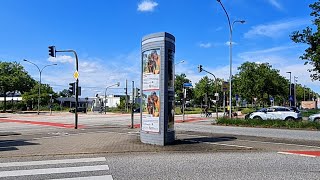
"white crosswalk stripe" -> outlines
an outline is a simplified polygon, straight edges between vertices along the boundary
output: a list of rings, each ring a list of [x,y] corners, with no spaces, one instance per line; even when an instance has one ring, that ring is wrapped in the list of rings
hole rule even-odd
[[[56,179],[59,180],[73,180],[77,179],[82,180],[113,180],[112,175],[100,175],[102,171],[109,171],[109,165],[101,165],[101,163],[107,161],[103,156],[98,158],[90,158],[70,159],[54,160],[38,161],[20,162],[16,162],[0,163],[0,168],[7,168],[5,169],[17,167],[24,168],[35,166],[44,166],[42,165],[50,166],[55,165],[60,167],[55,167],[51,168],[40,168],[20,170],[8,170],[0,171],[0,178],[17,177],[27,176],[48,175],[52,175],[56,174],[63,175],[67,175],[68,173],[89,172],[100,171],[100,174],[97,176],[80,177],[68,178]],[[87,163],[100,163],[99,165],[82,165]],[[61,167],[60,166],[65,165],[72,167]],[[77,163],[81,163],[81,165],[77,166]]]

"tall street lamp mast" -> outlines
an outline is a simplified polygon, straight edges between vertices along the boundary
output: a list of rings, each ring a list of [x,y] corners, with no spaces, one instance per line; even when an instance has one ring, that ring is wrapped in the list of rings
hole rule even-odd
[[[243,20],[236,20],[231,24],[229,16],[221,1],[222,0],[216,0],[219,2],[223,9],[227,17],[230,33],[229,41],[230,51],[229,56],[230,54],[230,67],[229,84],[229,108],[230,106],[229,113],[229,118],[233,117],[232,116],[232,84],[232,39],[233,27],[235,23],[240,23],[242,24],[246,22]]]
[[[292,94],[291,93],[291,73],[293,72],[285,72],[290,74],[290,78],[289,91],[289,102],[290,108],[292,104],[291,103],[292,96],[291,98]]]
[[[37,67],[37,68],[39,72],[39,82],[38,97],[38,111],[37,113],[39,116],[40,112],[40,102],[41,86],[41,78],[42,72],[44,69],[45,68],[49,66],[53,66],[58,64],[52,64],[46,65],[41,69],[40,70],[39,66],[32,62],[25,59],[22,61],[25,61],[32,64]]]
[[[105,92],[104,105],[104,111],[106,115],[106,93],[108,88],[115,86],[119,87],[120,86],[120,82],[117,82],[117,83],[106,87]]]

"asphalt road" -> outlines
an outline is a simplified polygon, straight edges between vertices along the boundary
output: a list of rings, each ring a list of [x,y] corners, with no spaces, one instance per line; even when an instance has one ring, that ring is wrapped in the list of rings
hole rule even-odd
[[[87,177],[93,179],[145,179],[320,179],[320,135],[319,131],[292,130],[236,127],[215,126],[211,125],[211,119],[201,119],[188,122],[174,123],[177,134],[176,138],[187,145],[196,146],[204,144],[211,148],[202,151],[200,147],[195,151],[162,151],[138,153],[119,153],[101,154],[87,153],[83,155],[49,156],[42,156],[1,158],[0,163],[0,179],[60,179],[82,177]],[[73,129],[74,115],[69,113],[51,115],[46,114],[38,116],[33,114],[22,115],[18,114],[0,115],[0,141],[0,148],[9,139],[17,139],[23,137],[27,140],[51,137],[53,141],[70,135],[74,136],[83,135],[87,133],[117,133],[139,136],[139,129],[129,129],[130,121],[130,115],[114,114],[79,114],[79,129]],[[36,165],[34,161],[41,161],[56,160],[71,161],[66,159],[79,159],[72,163],[63,163],[59,162],[40,165]],[[292,151],[317,151],[319,155],[313,156],[286,154]],[[95,160],[82,162],[84,158],[91,158],[97,156],[101,159]],[[1,132],[12,132],[12,135],[1,136]],[[139,123],[138,113],[136,114],[135,124]],[[18,161],[16,166],[8,165]],[[19,121],[1,121],[3,119]],[[225,151],[216,150],[220,148]],[[180,116],[175,119],[182,119]],[[186,118],[196,118],[190,116]],[[25,164],[19,162],[26,162]]]
[[[97,180],[99,178],[106,180],[112,179],[119,180],[131,180],[178,179],[190,179],[194,180],[199,179],[217,179],[221,180],[240,179],[247,180],[268,179],[272,180],[277,179],[289,180],[300,179],[316,180],[320,179],[320,159],[300,156],[289,156],[273,153],[264,152],[244,153],[238,153],[229,152],[225,153],[141,153],[119,154],[101,154],[93,156],[67,156],[39,157],[12,159],[1,159],[0,170],[0,179],[24,180],[33,179],[31,180],[46,179],[60,179],[69,178],[80,179],[80,176]],[[58,160],[60,162],[52,162],[51,159]]]

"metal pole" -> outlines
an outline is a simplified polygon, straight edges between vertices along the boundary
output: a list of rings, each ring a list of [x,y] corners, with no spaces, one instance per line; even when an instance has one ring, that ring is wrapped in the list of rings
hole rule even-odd
[[[127,80],[126,78],[126,82],[125,93],[125,111],[128,112],[128,101],[127,88],[128,88],[127,84]]]
[[[305,100],[305,84],[304,86],[304,102]]]
[[[227,93],[223,92],[223,109],[224,115],[224,117],[226,112],[225,111],[225,94]]]
[[[291,88],[291,83],[292,85],[291,78],[291,71],[290,74],[290,84],[289,88],[290,92],[290,98],[292,98],[291,95],[292,97]],[[290,99],[290,108],[292,105],[292,103]]]
[[[183,118],[182,122],[186,121],[185,120],[185,108],[186,94],[186,88],[183,87]]]
[[[104,103],[104,112],[106,115],[106,95],[107,87],[105,90]]]
[[[76,100],[75,115],[75,129],[79,128],[78,127],[78,112],[77,114],[78,110],[78,94],[79,96],[78,88],[79,84],[79,80],[77,77],[76,82],[76,91],[75,89],[76,93]],[[74,50],[73,52],[76,58],[76,70],[78,73],[78,57],[76,52]]]
[[[131,128],[134,128],[134,111],[133,113],[134,106],[133,108],[134,104],[134,81],[132,81],[132,95],[131,110]]]
[[[39,81],[38,96],[38,111],[37,113],[39,116],[40,112],[40,105],[41,91],[41,78],[42,70],[41,72],[39,68],[38,67],[39,71]]]

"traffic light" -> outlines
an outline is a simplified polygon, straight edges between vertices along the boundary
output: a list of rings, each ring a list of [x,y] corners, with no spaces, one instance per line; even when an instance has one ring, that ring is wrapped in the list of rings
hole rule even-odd
[[[69,83],[69,94],[74,95],[75,95],[75,83]]]
[[[49,49],[49,56],[54,57],[56,57],[56,53],[55,46],[50,46],[48,47]]]
[[[134,93],[135,97],[139,97],[140,95],[140,89],[139,88],[135,88],[135,92]]]
[[[198,65],[198,71],[199,73],[202,72],[203,68],[202,70],[202,65]]]

